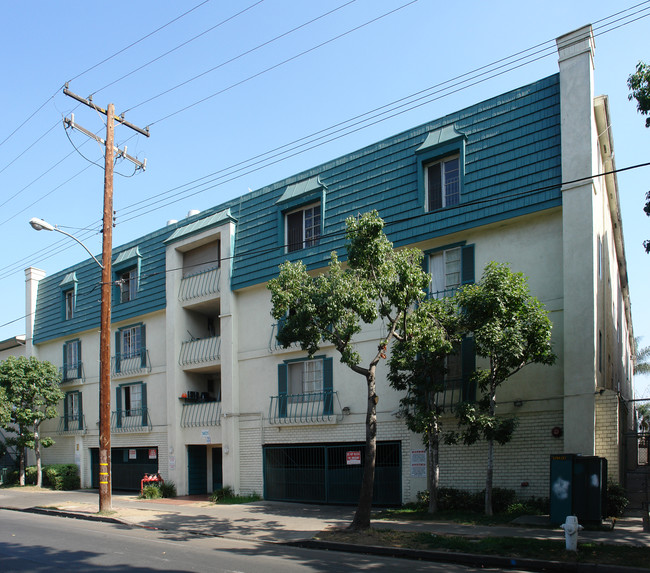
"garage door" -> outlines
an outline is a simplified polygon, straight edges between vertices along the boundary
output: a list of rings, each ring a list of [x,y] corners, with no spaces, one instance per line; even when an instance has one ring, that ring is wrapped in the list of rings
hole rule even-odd
[[[357,504],[361,485],[365,455],[365,444],[347,444],[313,444],[296,446],[270,445],[264,447],[264,498],[269,500],[332,504]],[[399,442],[382,442],[377,444],[377,456],[373,504],[385,506],[392,505],[401,505],[401,446]]]
[[[125,490],[140,491],[141,481],[145,474],[153,474],[158,472],[158,451],[156,447],[149,447],[145,448],[111,448],[112,474],[112,490]],[[99,462],[99,449],[94,447],[91,451],[92,475],[92,487],[98,488]]]

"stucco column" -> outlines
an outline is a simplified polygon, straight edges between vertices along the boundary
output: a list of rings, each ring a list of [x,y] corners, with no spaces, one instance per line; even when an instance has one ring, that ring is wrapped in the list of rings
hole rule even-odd
[[[29,357],[34,355],[33,339],[38,289],[39,282],[46,276],[46,272],[40,269],[34,267],[30,267],[25,270],[26,281],[25,294],[25,355]]]
[[[560,74],[562,171],[563,255],[564,325],[564,452],[593,455],[595,450],[595,399],[598,337],[596,320],[597,238],[595,231],[594,185],[590,177],[597,172],[597,137],[593,107],[593,69],[594,41],[592,27],[588,25],[557,39]]]

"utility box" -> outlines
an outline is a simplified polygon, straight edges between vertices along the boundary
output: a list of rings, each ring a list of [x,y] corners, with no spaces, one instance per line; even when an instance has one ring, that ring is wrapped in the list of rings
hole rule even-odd
[[[607,459],[594,456],[582,456],[578,454],[560,454],[550,456],[550,521],[555,524],[565,523],[567,515],[576,515],[580,523],[588,522],[599,523],[606,517],[607,507]]]

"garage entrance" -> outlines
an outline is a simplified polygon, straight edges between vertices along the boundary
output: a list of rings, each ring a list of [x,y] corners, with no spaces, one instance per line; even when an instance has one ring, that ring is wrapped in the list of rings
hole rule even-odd
[[[112,490],[140,491],[141,481],[145,474],[154,474],[158,472],[158,447],[148,447],[144,448],[111,448]],[[92,488],[99,488],[99,448],[91,448]]]
[[[340,444],[280,445],[264,446],[264,498],[268,500],[331,504],[354,504],[358,502],[365,457],[365,443]],[[375,505],[390,506],[401,505],[401,442],[382,442],[377,444],[377,457],[373,501]]]

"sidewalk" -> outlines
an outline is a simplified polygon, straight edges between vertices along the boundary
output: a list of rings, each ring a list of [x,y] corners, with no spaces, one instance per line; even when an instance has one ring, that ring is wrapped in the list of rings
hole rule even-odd
[[[173,532],[180,538],[189,535],[219,536],[251,541],[293,544],[311,547],[379,553],[382,548],[354,547],[311,541],[318,533],[329,528],[346,527],[352,521],[354,507],[306,505],[266,501],[237,505],[215,505],[203,498],[191,497],[142,501],[132,494],[114,493],[112,499],[114,513],[109,516],[98,516],[98,494],[96,490],[85,490],[64,492],[28,487],[22,488],[0,489],[0,509],[35,511],[87,519],[98,519]],[[515,537],[564,540],[563,529],[525,526],[470,526],[447,522],[419,521],[373,520],[373,528],[425,532],[448,535]],[[580,541],[588,540],[600,543],[646,546],[650,543],[650,534],[643,531],[641,516],[618,519],[612,531],[580,531]],[[477,563],[487,564],[481,556],[463,556]],[[598,571],[608,571],[607,567],[599,564]],[[446,553],[445,560],[449,561],[452,554]],[[589,567],[585,563],[581,570],[588,571]],[[531,565],[530,570],[541,570]]]

